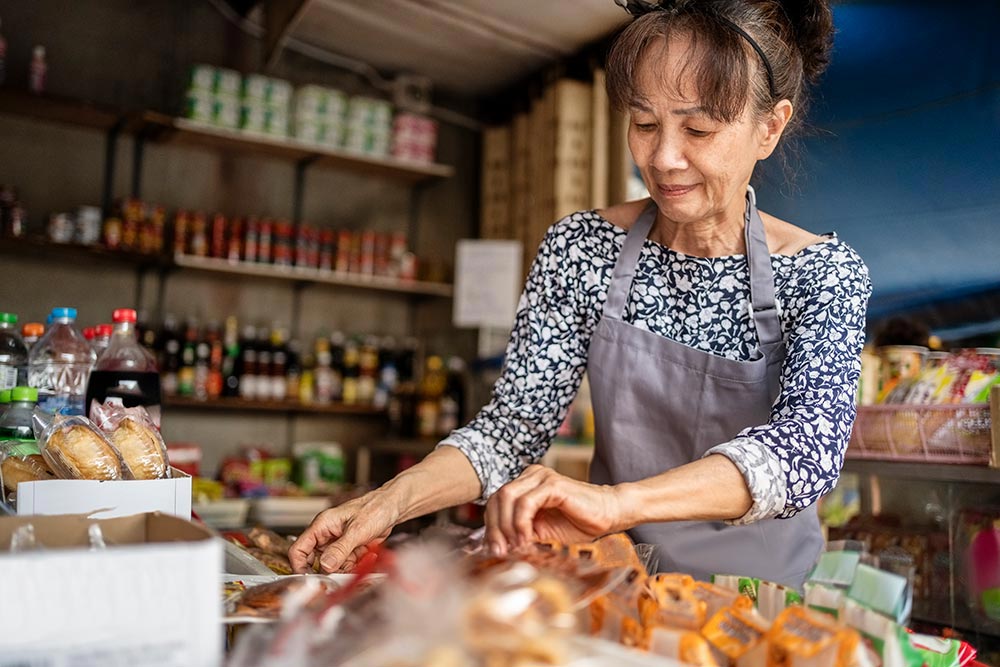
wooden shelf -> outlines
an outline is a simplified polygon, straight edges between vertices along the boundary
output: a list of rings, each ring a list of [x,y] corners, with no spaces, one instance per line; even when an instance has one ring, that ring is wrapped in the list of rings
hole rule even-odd
[[[453,289],[450,284],[418,281],[407,281],[380,276],[363,276],[354,274],[329,272],[316,269],[287,266],[278,266],[245,262],[234,262],[224,259],[200,257],[188,255],[175,255],[173,264],[182,268],[214,273],[290,281],[295,282],[321,284],[351,288],[436,297],[452,297]]]
[[[261,401],[227,397],[202,401],[194,398],[173,396],[164,398],[163,406],[168,409],[207,411],[245,411],[279,413],[340,415],[348,416],[383,417],[386,411],[367,405],[348,405],[341,403],[319,404],[305,404],[295,401]]]
[[[0,88],[0,113],[106,131],[118,126],[120,130],[143,137],[149,141],[240,152],[396,181],[410,184],[432,179],[447,178],[454,175],[454,168],[448,165],[416,162],[387,157],[381,158],[315,145],[290,138],[279,138],[227,129],[151,111],[128,111],[48,94],[34,95],[24,91]]]
[[[902,462],[846,458],[843,471],[848,473],[867,474],[891,478],[921,481],[967,483],[1000,483],[1000,470],[984,466],[932,463],[924,463]]]
[[[91,260],[113,262],[131,266],[152,267],[160,267],[168,265],[169,261],[165,256],[148,254],[121,250],[111,250],[99,245],[62,244],[52,242],[44,238],[36,237],[24,237],[20,238],[0,238],[0,253],[47,260]]]
[[[24,91],[0,87],[0,113],[15,115],[27,118],[105,131],[110,130],[118,123],[126,120],[128,114],[124,111],[83,101],[46,94],[37,95]]]

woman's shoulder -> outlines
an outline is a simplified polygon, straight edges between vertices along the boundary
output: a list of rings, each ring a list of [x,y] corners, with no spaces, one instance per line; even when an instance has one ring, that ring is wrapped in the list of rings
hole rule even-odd
[[[579,249],[588,248],[603,247],[614,243],[619,235],[623,236],[624,232],[606,218],[597,210],[585,210],[575,212],[564,217],[556,222],[548,229],[544,243],[559,248],[575,247]]]
[[[601,219],[626,232],[648,206],[650,199],[644,199],[627,202],[596,210],[595,212]]]

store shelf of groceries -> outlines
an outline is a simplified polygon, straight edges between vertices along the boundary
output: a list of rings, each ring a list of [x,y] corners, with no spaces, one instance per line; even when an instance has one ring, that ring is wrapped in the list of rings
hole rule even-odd
[[[0,114],[8,114],[36,120],[66,124],[106,131],[116,128],[123,132],[139,135],[150,141],[241,152],[354,173],[412,183],[433,179],[450,177],[455,173],[452,166],[434,163],[425,163],[394,158],[370,156],[325,146],[319,146],[295,139],[268,136],[214,126],[151,111],[130,111],[47,94],[39,95],[12,89],[0,89]]]
[[[405,280],[391,277],[330,271],[312,268],[288,266],[281,266],[190,255],[186,254],[176,254],[173,259],[175,265],[182,268],[223,274],[303,282],[417,295],[440,297],[451,297],[454,289],[450,284],[415,280]]]
[[[96,244],[85,245],[74,243],[56,243],[46,237],[36,236],[15,238],[0,238],[0,253],[25,258],[52,260],[73,260],[90,259],[102,262],[113,262],[127,266],[158,267],[168,265],[169,259],[161,255],[107,248]]]
[[[258,154],[295,162],[307,162],[316,166],[342,170],[365,175],[414,183],[430,179],[451,177],[454,173],[452,166],[433,163],[427,164],[387,157],[374,157],[328,147],[322,147],[292,138],[284,138],[248,133],[244,131],[219,127],[196,121],[173,117],[153,112],[144,112],[142,118],[147,134],[155,141]]]
[[[338,402],[322,404],[318,403],[303,403],[298,401],[252,400],[223,397],[204,400],[192,397],[171,396],[163,399],[164,408],[169,409],[201,410],[210,411],[246,411],[315,414],[328,414],[348,416],[361,416],[380,417],[385,415],[385,410],[365,404],[346,404]]]

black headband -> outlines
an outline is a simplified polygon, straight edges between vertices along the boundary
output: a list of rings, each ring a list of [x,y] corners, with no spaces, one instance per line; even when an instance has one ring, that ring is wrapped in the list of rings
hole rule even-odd
[[[716,14],[714,16],[739,35],[749,44],[758,55],[764,66],[767,76],[769,89],[772,100],[777,99],[778,95],[775,84],[773,69],[765,53],[756,41],[743,29],[734,22],[723,16]],[[668,11],[676,9],[677,0],[665,0],[661,2],[656,0],[615,0],[615,2],[634,18],[654,11]]]

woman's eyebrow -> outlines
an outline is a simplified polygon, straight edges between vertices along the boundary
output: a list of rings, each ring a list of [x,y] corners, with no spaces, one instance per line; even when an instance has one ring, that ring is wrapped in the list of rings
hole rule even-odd
[[[676,115],[682,115],[686,116],[697,115],[705,115],[706,111],[704,107],[698,106],[696,107],[691,107],[671,110],[671,114]]]

